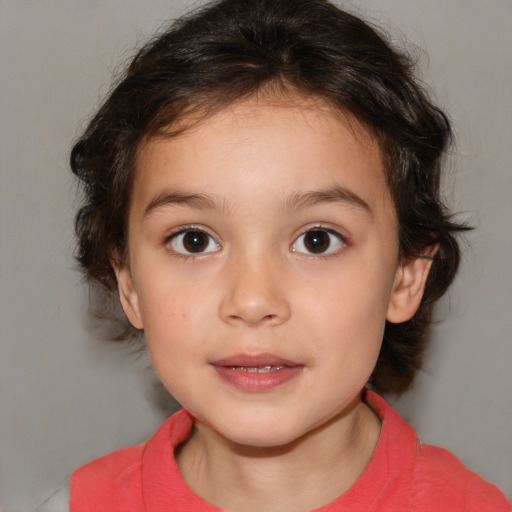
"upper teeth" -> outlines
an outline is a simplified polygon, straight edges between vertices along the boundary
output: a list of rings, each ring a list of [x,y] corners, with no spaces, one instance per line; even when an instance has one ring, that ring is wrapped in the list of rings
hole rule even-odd
[[[284,366],[276,366],[266,365],[268,366],[258,367],[234,367],[231,369],[238,371],[242,371],[252,373],[263,373],[274,372],[280,370],[284,368]]]

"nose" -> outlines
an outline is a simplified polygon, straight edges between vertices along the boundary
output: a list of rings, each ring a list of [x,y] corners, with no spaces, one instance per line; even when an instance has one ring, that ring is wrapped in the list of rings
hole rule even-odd
[[[267,258],[258,258],[245,255],[232,261],[226,270],[223,286],[226,291],[220,304],[219,315],[224,322],[234,325],[245,325],[253,327],[261,325],[280,325],[289,319],[291,311],[287,295],[286,279],[280,269]]]

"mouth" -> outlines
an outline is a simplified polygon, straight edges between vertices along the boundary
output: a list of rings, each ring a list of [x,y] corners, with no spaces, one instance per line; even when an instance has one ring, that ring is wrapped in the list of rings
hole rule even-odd
[[[232,370],[237,371],[241,371],[251,373],[269,373],[279,371],[288,367],[284,366],[276,366],[266,365],[268,366],[258,367],[247,367],[241,366],[235,367],[231,367]]]
[[[255,356],[250,356],[241,354],[213,361],[211,364],[214,369],[223,382],[239,390],[249,392],[260,392],[269,391],[275,388],[283,385],[299,376],[303,371],[304,365],[300,363],[282,358],[272,354],[263,354]]]

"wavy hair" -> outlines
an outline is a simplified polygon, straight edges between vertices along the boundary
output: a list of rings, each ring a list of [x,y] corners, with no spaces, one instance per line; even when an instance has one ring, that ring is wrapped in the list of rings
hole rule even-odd
[[[400,324],[386,324],[382,347],[370,384],[378,391],[399,394],[408,388],[421,364],[435,301],[444,294],[456,274],[461,256],[455,233],[469,228],[454,221],[442,201],[440,187],[443,159],[452,138],[449,119],[434,103],[414,75],[414,62],[405,52],[392,47],[380,30],[325,0],[223,0],[209,4],[174,22],[139,50],[72,149],[71,168],[83,186],[84,202],[76,217],[77,259],[87,280],[100,283],[106,295],[117,301],[116,280],[109,258],[114,254],[126,254],[127,222],[135,155],[140,142],[145,138],[157,135],[173,136],[172,129],[195,114],[208,115],[230,104],[268,88],[277,87],[321,99],[339,111],[351,114],[363,124],[378,141],[398,219],[401,258],[420,258],[427,247],[438,245],[421,304],[413,319]]]

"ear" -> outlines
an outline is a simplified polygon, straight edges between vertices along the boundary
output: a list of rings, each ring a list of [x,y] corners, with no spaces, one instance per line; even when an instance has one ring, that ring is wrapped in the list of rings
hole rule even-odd
[[[410,320],[416,312],[421,302],[423,295],[427,279],[432,263],[432,259],[438,249],[438,244],[427,248],[423,253],[423,257],[403,260],[396,271],[395,280],[386,318],[389,322],[396,323],[401,323]]]
[[[131,324],[137,329],[142,329],[143,327],[142,318],[139,305],[138,295],[133,283],[129,266],[125,263],[120,263],[121,259],[115,256],[111,258],[111,264],[116,275],[120,300],[124,312]]]

